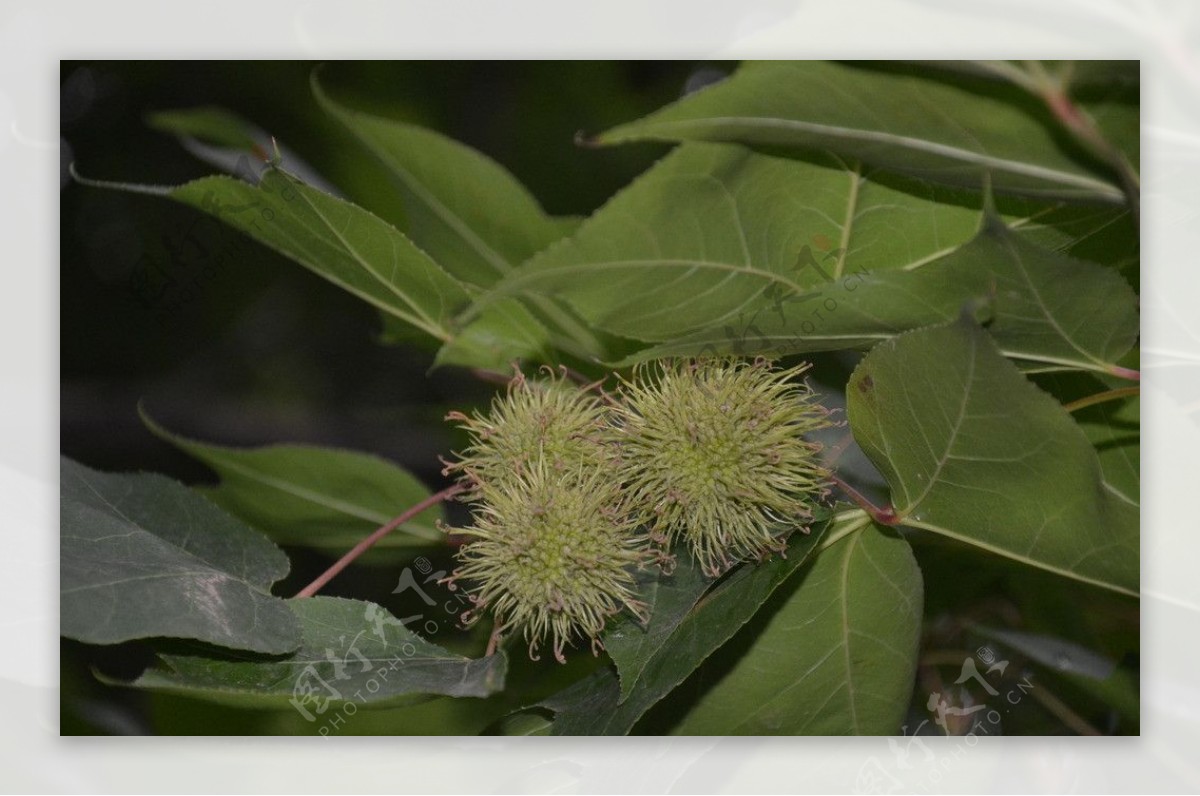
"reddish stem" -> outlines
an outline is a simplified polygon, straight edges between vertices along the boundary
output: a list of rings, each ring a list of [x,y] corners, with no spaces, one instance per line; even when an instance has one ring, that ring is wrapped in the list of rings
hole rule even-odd
[[[428,497],[377,529],[348,552],[311,583],[294,596],[297,598],[311,597],[343,570],[393,530],[422,512],[466,490],[466,484],[456,484]]]
[[[830,478],[849,498],[870,515],[873,521],[886,526],[894,526],[900,524],[900,519],[892,506],[879,507],[875,505],[866,497],[836,475],[830,474]]]
[[[1140,381],[1140,373],[1139,371],[1115,365],[1111,365],[1109,368],[1109,372],[1113,375],[1123,378],[1136,381]]]
[[[470,372],[476,377],[486,382],[503,386],[508,385],[512,380],[512,378],[496,372],[480,368],[472,368]]]
[[[501,632],[502,628],[498,620],[493,627],[485,653],[485,657],[490,657],[496,652],[502,639]]]
[[[1041,92],[1042,98],[1053,115],[1074,138],[1094,155],[1109,165],[1120,180],[1121,186],[1136,220],[1140,217],[1140,190],[1137,176],[1123,154],[1104,137],[1092,119],[1082,112],[1062,88],[1047,88]]]

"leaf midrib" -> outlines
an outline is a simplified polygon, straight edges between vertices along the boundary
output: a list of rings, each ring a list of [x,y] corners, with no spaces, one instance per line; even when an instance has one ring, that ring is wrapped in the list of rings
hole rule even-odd
[[[1091,369],[1097,369],[1103,372],[1108,372],[1109,365],[1082,348],[1062,327],[1046,305],[1041,293],[1031,277],[1022,257],[1011,239],[1004,238],[1002,242],[1009,253],[1016,268],[1035,303],[1045,319],[1059,335],[1065,341],[1086,360],[1086,365]]]
[[[389,281],[384,279],[334,227],[332,223],[325,215],[302,190],[295,191],[315,215],[334,236],[357,263],[372,277],[407,305],[421,321],[416,323],[412,317],[404,319],[423,329],[428,333],[444,342],[449,341],[450,335],[442,329],[441,325],[433,320],[403,291]],[[440,266],[429,259],[428,266],[440,270]],[[393,246],[393,268],[398,263]]]
[[[676,121],[657,121],[644,125],[647,131],[657,128],[671,128],[736,126],[789,129],[833,137],[873,143],[893,144],[906,149],[933,154],[956,160],[1090,191],[1095,194],[1117,202],[1124,201],[1124,193],[1108,183],[1085,176],[1038,165],[1009,160],[941,143],[884,132],[769,117],[744,116],[740,117],[713,117]],[[610,141],[650,136],[627,133],[609,137]]]
[[[1034,567],[1082,582],[1098,586],[1137,598],[1139,592],[1108,581],[1084,575],[1076,571],[1053,565],[977,538],[964,535],[926,521],[909,520],[903,521],[905,526],[934,532],[1003,557]]]
[[[859,734],[859,725],[855,703],[855,693],[851,673],[853,669],[851,663],[849,645],[850,632],[848,612],[848,573],[854,547],[861,538],[864,531],[870,524],[870,519],[864,516],[861,520],[854,521],[832,540],[832,544],[820,547],[821,551],[828,550],[849,537],[840,575],[841,587],[838,597],[841,608],[842,643],[846,673],[845,685],[847,689],[854,734]],[[833,656],[837,650],[831,649],[828,653],[816,661],[799,677],[779,693],[781,695],[802,684],[804,680]],[[734,729],[744,727],[768,706],[769,703],[760,706],[739,722]],[[836,689],[830,693],[821,707],[828,703],[836,693]],[[819,714],[818,708],[812,718]]]
[[[255,238],[269,248],[291,259],[295,260],[319,276],[380,310],[416,327],[436,338],[445,341],[449,340],[447,334],[438,326],[431,327],[418,315],[414,315],[404,311],[401,307],[389,303],[377,296],[351,285],[320,265],[320,258],[313,254],[285,231],[285,236],[300,254],[312,260],[312,264],[303,262],[286,245],[264,239]],[[225,177],[208,177],[185,185],[180,188],[188,188],[202,182],[213,181],[236,184],[238,181]],[[164,195],[194,206],[193,201],[186,199],[178,199],[174,193],[177,189],[170,189]],[[378,275],[368,269],[368,274],[380,283],[384,282]],[[326,245],[332,245],[329,241],[318,237],[320,241]],[[279,221],[267,222],[279,227]],[[311,187],[300,182],[301,187]],[[404,299],[405,304],[412,303]],[[213,217],[220,219],[220,214]],[[394,286],[391,292],[396,292]]]
[[[627,267],[632,268],[648,267],[653,268],[694,268],[718,270],[742,273],[768,281],[779,282],[797,294],[803,294],[804,290],[799,284],[778,273],[748,265],[741,265],[716,261],[681,258],[643,258],[641,259],[594,261],[555,266],[544,270],[536,270],[517,276],[509,281],[509,287],[517,288],[527,283],[569,272]]]
[[[840,579],[839,601],[841,605],[842,631],[842,644],[844,652],[844,663],[846,671],[846,682],[848,693],[848,702],[852,729],[854,735],[860,735],[853,678],[853,669],[850,653],[850,629],[848,587],[850,564],[853,557],[854,549],[862,537],[861,531],[852,535],[848,541],[842,564]]]
[[[958,415],[951,427],[942,454],[937,460],[933,471],[927,480],[923,491],[914,499],[910,499],[906,508],[896,510],[902,521],[906,520],[919,506],[935,485],[950,456],[956,442],[966,415],[966,411],[972,392],[976,362],[978,339],[972,335],[969,352],[968,367],[963,389],[963,395],[960,405]],[[881,426],[880,431],[881,436],[886,436]],[[905,480],[901,484],[908,484]]]

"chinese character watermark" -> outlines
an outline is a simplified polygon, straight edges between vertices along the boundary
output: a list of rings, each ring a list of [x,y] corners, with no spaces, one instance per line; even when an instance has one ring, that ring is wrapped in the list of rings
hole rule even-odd
[[[1007,686],[1001,681],[1007,670],[1010,661],[998,659],[991,647],[983,646],[977,650],[974,657],[965,657],[955,682],[957,694],[934,692],[929,695],[925,706],[931,717],[920,721],[910,734],[908,725],[902,728],[903,737],[887,739],[892,758],[890,762],[873,755],[859,768],[854,785],[854,793],[890,793],[930,790],[952,773],[969,750],[977,744],[980,736],[999,734],[1002,728],[1003,715],[1022,700],[1034,687],[1028,674]],[[922,735],[958,736],[950,750],[937,753],[922,739]],[[976,683],[988,696],[988,701],[975,704],[965,686],[968,682]],[[985,668],[981,672],[976,657]]]
[[[428,559],[419,556],[410,567],[404,568],[392,594],[402,594],[412,590],[425,606],[436,609],[437,613],[427,617],[424,612],[399,619],[376,603],[366,603],[363,618],[367,627],[352,638],[339,636],[337,649],[330,647],[324,650],[324,661],[307,665],[296,678],[290,703],[303,719],[318,725],[317,732],[324,737],[337,733],[353,715],[387,684],[389,678],[413,660],[417,653],[414,625],[418,625],[426,639],[435,635],[442,629],[442,619],[459,617],[464,606],[470,607],[470,598],[459,591],[440,604],[427,590],[445,577],[445,570],[435,571]],[[358,647],[365,637],[376,651],[381,647],[387,651],[387,657],[368,657]]]
[[[802,247],[788,277],[783,277],[771,282],[762,294],[771,303],[767,306],[761,306],[748,316],[740,313],[737,322],[723,325],[724,347],[737,356],[773,353],[780,355],[807,352],[803,339],[817,334],[828,319],[841,306],[835,291],[828,288],[840,288],[841,293],[852,293],[865,281],[869,272],[860,267],[847,274],[842,273],[846,251],[843,247],[822,252],[831,245],[825,236],[817,235],[812,239],[818,250],[807,244]],[[799,291],[795,284],[812,280],[808,273],[814,274],[825,287],[820,291]],[[772,335],[765,334],[760,326],[772,313],[778,316],[777,330],[772,326]],[[700,356],[721,354],[716,344],[707,344],[699,351]],[[805,312],[796,307],[811,302],[817,302]]]

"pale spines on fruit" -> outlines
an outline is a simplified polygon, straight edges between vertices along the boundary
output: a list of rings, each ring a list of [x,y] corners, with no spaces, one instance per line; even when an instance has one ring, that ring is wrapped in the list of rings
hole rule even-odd
[[[815,501],[826,493],[829,473],[819,462],[820,445],[805,438],[806,434],[832,425],[828,410],[817,402],[812,391],[798,379],[809,365],[781,369],[762,359],[752,362],[730,358],[667,361],[639,368],[632,381],[624,382],[616,409],[620,475],[638,519],[665,548],[682,539],[709,575],[718,575],[739,561],[764,557],[784,548],[786,534],[809,523]]]

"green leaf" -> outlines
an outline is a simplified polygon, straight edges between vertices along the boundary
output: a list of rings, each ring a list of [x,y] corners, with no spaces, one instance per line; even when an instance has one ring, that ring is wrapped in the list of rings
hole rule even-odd
[[[1037,89],[1039,80],[1048,79],[1057,84],[1086,89],[1121,87],[1136,87],[1140,83],[1139,60],[1091,60],[1069,61],[1043,60],[1035,62],[1028,61],[982,60],[928,60],[911,62],[929,70],[1006,81],[1031,91]],[[1044,72],[1044,77],[1037,76],[1031,68],[1034,64]]]
[[[549,217],[526,188],[499,164],[468,146],[425,128],[352,110],[329,98],[313,73],[312,90],[322,108],[341,123],[376,156],[394,180],[402,199],[406,235],[418,246],[458,278],[475,285],[489,286],[519,263],[567,234],[578,222]]]
[[[394,180],[401,197],[405,234],[435,261],[460,280],[486,288],[537,252],[574,231],[580,221],[575,218],[558,218],[547,215],[526,188],[504,168],[478,151],[428,129],[347,109],[328,96],[313,73],[312,88],[319,105],[342,124],[376,156]],[[544,359],[548,342],[556,342],[596,356],[603,352],[598,341],[568,311],[540,298],[533,303],[539,319],[513,299],[489,309],[438,354],[438,364],[457,364],[471,367],[504,368],[514,359]],[[543,323],[558,331],[553,337]]]
[[[1106,487],[1112,492],[1134,506],[1140,506],[1140,398],[1135,396],[1116,401],[1098,404],[1073,413],[1074,418],[1087,437],[1096,448]]]
[[[303,641],[299,649],[284,659],[219,658],[205,654],[160,654],[160,665],[147,671],[129,685],[208,698],[244,706],[293,706],[306,718],[311,715],[314,721],[327,721],[339,711],[338,703],[384,704],[415,695],[440,695],[456,697],[484,697],[503,689],[507,663],[503,653],[480,659],[471,659],[452,654],[407,629],[400,621],[375,603],[331,597],[314,597],[286,602],[302,628]]]
[[[804,565],[829,528],[829,524],[814,526],[810,534],[794,533],[785,558],[775,557],[760,565],[744,564],[725,577],[704,599],[694,603],[680,621],[676,616],[696,589],[682,584],[698,583],[702,576],[677,569],[673,576],[665,576],[657,594],[659,602],[644,633],[644,638],[619,639],[618,652],[623,677],[631,682],[624,695],[616,674],[607,667],[540,704],[557,713],[551,730],[554,735],[590,735],[627,734],[648,709],[662,699],[743,626],[790,575]],[[618,625],[606,637],[606,645],[613,634],[627,635],[637,628]],[[680,560],[679,567],[694,567],[694,563]]]
[[[219,107],[207,106],[202,107],[155,112],[148,115],[147,121],[152,128],[179,136],[188,136],[216,146],[232,149],[250,151],[256,150],[258,146],[251,132],[251,126],[238,115]]]
[[[1024,216],[1026,221],[1009,222],[1011,229],[1027,242],[1079,260],[1084,260],[1115,268],[1137,286],[1136,268],[1139,256],[1138,227],[1134,216],[1130,211],[1095,205],[1061,205],[1049,211],[1024,210],[1016,213],[1011,209],[1004,210],[1003,217]],[[1011,201],[1001,199],[1000,208],[1006,208]]]
[[[922,575],[905,539],[872,525],[850,534],[817,554],[810,568],[792,577],[781,604],[740,653],[735,666],[706,692],[672,733],[685,735],[768,734],[843,735],[893,735],[900,729],[914,687],[922,614]]]
[[[1095,449],[1060,404],[1029,382],[999,351],[986,333],[967,317],[953,324],[916,330],[879,344],[858,365],[847,386],[848,416],[855,439],[890,484],[895,511],[903,524],[934,531],[1031,565],[1130,594],[1137,594],[1139,574],[1139,511],[1105,485]]]
[[[503,299],[491,305],[474,321],[467,324],[455,338],[441,347],[435,358],[435,366],[454,365],[486,369],[503,373],[510,372],[512,361],[522,359],[545,360],[554,342],[548,329],[517,299]]]
[[[63,457],[61,464],[60,618],[62,635],[87,643],[110,644],[150,637],[191,638],[226,647],[266,653],[282,653],[295,649],[300,643],[299,627],[284,601],[270,595],[270,586],[288,573],[288,558],[269,541],[178,482],[153,474],[121,475],[99,473]]]
[[[500,724],[498,734],[508,736],[541,736],[550,735],[553,722],[542,716],[532,712],[520,712],[504,719]]]
[[[979,92],[954,83],[913,74],[913,69],[881,69],[831,62],[787,61],[746,63],[731,78],[690,95],[642,119],[605,132],[596,139],[604,145],[637,140],[697,141],[731,141],[757,145],[795,147],[806,151],[823,150],[930,181],[977,187],[989,180],[996,190],[1050,198],[1124,201],[1121,190],[1077,155],[1064,150],[1056,139],[1053,122],[1038,100],[1020,93],[1002,98],[999,91]]]
[[[1092,119],[1103,138],[1128,160],[1135,174],[1140,164],[1141,120],[1139,91],[1136,87],[1132,89],[1119,85],[1100,93],[1088,92],[1086,96],[1080,96],[1076,104]]]
[[[621,701],[629,697],[647,667],[667,643],[712,583],[712,579],[705,577],[697,563],[685,552],[679,552],[677,566],[669,575],[657,570],[652,571],[639,582],[639,598],[646,604],[650,619],[644,627],[635,619],[623,614],[609,626],[603,637],[604,647],[615,664],[620,677]]]
[[[632,728],[637,716],[624,715],[630,708],[617,706],[620,695],[619,681],[615,673],[609,669],[602,668],[559,693],[539,703],[538,707],[552,711],[556,717],[549,727],[550,735],[590,736],[597,735],[626,735]]]
[[[1069,84],[1073,87],[1104,87],[1119,86],[1136,87],[1140,85],[1140,61],[1136,59],[1111,60],[1081,60],[1060,62],[1059,70],[1069,72]]]
[[[897,187],[832,159],[818,164],[760,154],[735,145],[690,144],[679,147],[586,221],[575,235],[538,255],[503,280],[489,298],[520,293],[562,295],[588,321],[607,331],[641,340],[666,341],[696,329],[736,323],[783,302],[809,303],[805,293],[814,287],[864,271],[917,267],[947,254],[977,234],[979,210],[950,200],[961,198],[949,189],[914,184]],[[476,307],[489,305],[487,296]]]
[[[451,319],[470,299],[466,289],[395,228],[365,210],[309,186],[279,169],[265,171],[258,186],[225,177],[205,177],[171,190],[168,196],[208,213],[283,254],[366,301],[444,342],[453,338]]]
[[[810,290],[805,301],[781,300],[775,309],[765,308],[738,324],[716,327],[636,353],[631,359],[638,360],[711,352],[799,354],[817,351],[868,347],[906,330],[954,320],[966,306],[976,307],[990,319],[987,329],[1005,356],[1037,363],[1109,373],[1136,342],[1139,323],[1134,292],[1119,274],[1109,268],[1077,260],[1037,247],[1014,234],[992,218],[972,241],[944,257],[915,268],[856,273]]]
[[[154,434],[208,465],[222,478],[219,486],[203,491],[209,499],[269,535],[276,543],[344,552],[378,527],[432,494],[420,481],[396,465],[369,454],[299,445],[272,445],[247,450],[203,443],[175,435],[158,425],[142,409],[141,418]],[[440,503],[419,514],[377,543],[382,547],[424,545],[444,542],[445,535],[435,524],[445,516]]]
[[[476,736],[503,715],[503,706],[496,695],[485,700],[448,697],[412,698],[415,703],[391,708],[374,707],[343,716],[340,724],[332,727],[332,720],[342,703],[332,706],[322,715],[310,722],[297,710],[289,705],[283,708],[241,708],[225,703],[160,691],[151,694],[150,707],[155,735],[290,736]]]
[[[1082,373],[1061,372],[1037,375],[1035,381],[1064,404],[1101,397],[1109,399],[1091,405],[1075,407],[1070,414],[1096,450],[1105,482],[1110,489],[1133,505],[1140,505],[1140,395],[1113,395],[1114,390],[1129,390],[1129,381],[1116,377]]]

